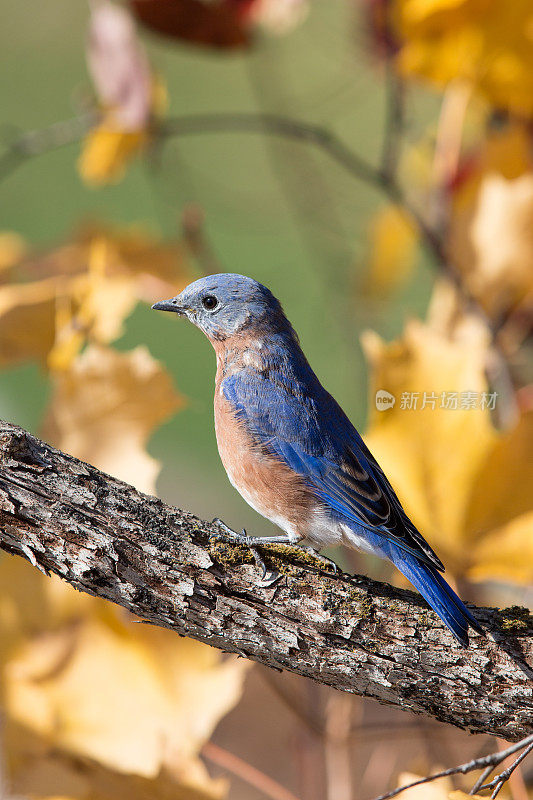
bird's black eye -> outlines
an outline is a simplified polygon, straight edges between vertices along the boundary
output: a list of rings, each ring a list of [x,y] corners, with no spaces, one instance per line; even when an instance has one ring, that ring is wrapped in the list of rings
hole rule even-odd
[[[209,310],[213,310],[218,306],[218,301],[216,297],[212,295],[207,295],[202,299],[202,303],[205,309]]]

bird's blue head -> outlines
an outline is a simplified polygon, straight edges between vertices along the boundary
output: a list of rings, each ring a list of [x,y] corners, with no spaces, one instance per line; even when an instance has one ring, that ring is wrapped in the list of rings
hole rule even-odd
[[[235,335],[263,328],[292,330],[283,313],[280,303],[265,286],[248,277],[237,274],[223,273],[204,277],[193,282],[174,298],[154,304],[152,308],[156,310],[170,311],[185,316],[205,333],[212,340],[224,340]]]

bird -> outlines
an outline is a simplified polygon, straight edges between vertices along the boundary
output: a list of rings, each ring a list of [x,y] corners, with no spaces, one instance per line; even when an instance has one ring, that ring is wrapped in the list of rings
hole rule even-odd
[[[230,272],[201,277],[172,298],[155,303],[152,308],[186,317],[206,335],[215,350],[217,365],[214,399],[215,432],[219,453],[231,484],[252,507],[284,532],[276,536],[254,537],[231,532],[249,546],[272,543],[306,546],[316,551],[328,546],[343,544],[391,561],[427,601],[462,646],[469,646],[468,629],[482,630],[473,615],[442,576],[444,565],[405,512],[386,475],[341,407],[322,385],[305,356],[296,333],[279,302],[268,288],[252,278]]]

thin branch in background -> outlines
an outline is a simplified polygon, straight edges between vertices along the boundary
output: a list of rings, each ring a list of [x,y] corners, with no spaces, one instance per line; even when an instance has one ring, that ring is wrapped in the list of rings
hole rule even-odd
[[[471,795],[475,795],[493,771],[495,766],[491,765],[485,768],[476,782],[473,786],[469,793]]]
[[[287,675],[282,673],[278,675],[270,670],[260,667],[259,673],[268,686],[291,713],[295,715],[304,726],[313,734],[319,738],[323,736],[323,728],[320,720],[313,707],[309,704],[305,704],[296,699],[295,693],[286,688],[287,680]]]
[[[395,181],[400,157],[404,124],[404,86],[395,68],[393,58],[389,57],[386,62],[386,117],[381,159],[381,173],[385,181]]]
[[[390,200],[402,206],[418,228],[423,242],[439,269],[453,282],[467,307],[481,316],[493,334],[493,325],[476,299],[463,284],[460,275],[447,260],[443,241],[420,212],[410,202],[397,182],[357,154],[329,129],[280,115],[242,112],[215,112],[214,113],[187,115],[166,119],[153,130],[153,136],[160,139],[218,133],[254,133],[274,135],[314,145],[324,152],[341,167],[356,178],[376,188],[381,188]],[[79,140],[94,122],[94,114],[54,124],[45,129],[24,134],[10,144],[0,159],[0,180],[29,157],[42,154]]]
[[[477,787],[476,791],[487,790],[494,789],[491,795],[491,799],[496,798],[506,782],[511,779],[516,769],[529,753],[533,751],[533,740],[526,748],[512,763],[512,764],[500,773],[491,781],[487,783],[484,782],[494,767],[491,767],[488,774],[483,773],[483,781],[481,785],[478,785],[479,781],[474,785]],[[527,791],[524,786],[524,791],[521,796],[527,799]],[[514,800],[518,800],[514,791],[513,796]],[[472,790],[471,794],[475,793]]]
[[[327,800],[355,800],[352,783],[350,738],[354,698],[336,692],[328,698],[326,709],[326,720],[324,732],[324,745],[326,776],[326,794]]]
[[[400,752],[398,748],[391,748],[389,742],[381,739],[376,744],[369,755],[368,760],[360,777],[359,784],[363,789],[367,789],[364,796],[368,796],[369,787],[388,785],[393,775],[397,773],[397,764],[400,757]]]
[[[92,111],[64,121],[60,121],[44,128],[22,133],[15,137],[11,136],[9,141],[5,143],[5,150],[0,157],[0,181],[6,178],[27,160],[32,157],[44,154],[79,141],[98,121],[99,115]]]
[[[216,256],[205,231],[205,216],[202,207],[196,203],[189,203],[184,206],[181,218],[181,229],[184,241],[199,267],[204,275],[220,273],[225,271]]]
[[[296,141],[307,143],[319,148],[341,167],[356,178],[384,192],[391,201],[402,207],[417,227],[421,240],[440,272],[453,283],[466,309],[479,318],[490,333],[492,343],[489,356],[492,362],[493,386],[500,393],[500,384],[504,389],[501,396],[509,397],[508,388],[513,386],[506,358],[497,340],[499,326],[490,319],[483,307],[464,283],[461,274],[447,257],[443,239],[421,212],[411,203],[404,190],[391,175],[372,165],[356,153],[329,129],[280,115],[265,113],[216,112],[214,113],[188,115],[167,119],[154,128],[151,135],[160,139],[217,133],[245,132],[275,135]],[[30,156],[41,154],[79,140],[94,122],[94,115],[86,115],[36,131],[24,134],[10,144],[0,159],[0,181]],[[514,395],[509,401],[511,409],[505,419],[516,419]]]
[[[292,761],[298,780],[299,792],[303,800],[324,800],[325,788],[325,770],[323,760],[323,753],[321,740],[300,724],[294,731],[292,738]]]
[[[470,761],[458,766],[444,770],[422,778],[374,798],[374,800],[388,800],[413,787],[434,781],[441,778],[459,774],[466,774],[473,771],[490,767],[494,768],[503,762],[506,758],[515,753],[526,748],[526,756],[533,748],[533,736],[532,734],[504,750],[487,755]],[[486,777],[486,769],[483,775]],[[479,789],[484,788],[482,785]]]
[[[272,800],[300,800],[293,793],[273,779],[244,760],[211,742],[207,742],[202,749],[202,755],[213,763],[231,773],[259,791]]]
[[[186,115],[165,120],[158,129],[158,135],[163,138],[216,133],[244,132],[274,135],[310,144],[319,148],[341,167],[358,179],[384,192],[392,202],[401,205],[418,229],[423,243],[439,269],[455,286],[468,310],[475,312],[483,321],[494,337],[494,327],[483,308],[463,283],[461,273],[448,261],[443,240],[421,213],[410,201],[398,182],[368,162],[356,153],[330,130],[321,126],[275,114],[265,113],[216,112],[209,114]]]

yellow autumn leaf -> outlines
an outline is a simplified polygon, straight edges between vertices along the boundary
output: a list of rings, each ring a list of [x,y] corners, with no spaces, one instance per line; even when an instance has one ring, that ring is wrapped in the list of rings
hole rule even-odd
[[[183,246],[177,241],[160,241],[141,225],[133,225],[116,227],[102,224],[85,225],[79,232],[75,240],[77,250],[75,258],[83,264],[89,259],[94,240],[104,242],[106,251],[106,273],[110,276],[127,276],[135,283],[137,295],[140,299],[152,303],[166,293],[175,294],[193,279],[192,272]]]
[[[22,259],[26,252],[26,245],[23,239],[20,235],[10,231],[0,232],[0,282],[4,282],[9,275],[10,270]]]
[[[449,250],[452,260],[464,276],[466,284],[474,296],[478,297],[490,315],[496,317],[519,303],[533,299],[533,229],[531,223],[533,215],[533,172],[528,172],[509,180],[496,172],[489,172],[484,175],[470,204],[466,207],[460,196],[458,203],[454,204],[450,228]]]
[[[53,575],[48,579],[25,560],[2,554],[0,558],[0,669],[8,658],[13,656],[15,648],[32,637],[37,637],[45,632],[56,631],[62,628],[71,626],[89,614],[93,614],[98,606],[98,601],[90,595],[76,591],[64,581]]]
[[[137,131],[119,130],[113,129],[104,123],[87,133],[78,163],[78,170],[83,180],[89,185],[96,187],[108,184],[118,183],[124,176],[127,167],[131,160],[145,148],[149,139],[147,132],[142,130]]]
[[[102,343],[113,341],[121,335],[123,320],[130,314],[137,302],[135,285],[128,276],[106,274],[108,260],[108,248],[106,240],[102,238],[95,238],[91,244],[88,256],[88,268],[87,272],[72,279],[70,286],[69,297],[62,298],[56,303],[55,336],[54,346],[49,353],[47,362],[50,370],[61,370],[68,369],[87,338]]]
[[[417,233],[412,223],[403,211],[395,205],[389,205],[381,209],[372,219],[370,224],[369,239],[368,268],[364,282],[363,289],[372,294],[381,294],[392,291],[404,282],[410,275],[414,267],[415,251],[417,240]]]
[[[134,283],[129,278],[119,276],[111,278],[87,274],[64,279],[61,275],[29,283],[0,285],[0,365],[6,366],[30,359],[34,359],[46,362],[54,369],[66,369],[87,338],[107,343],[121,334],[123,320],[131,311],[137,301]]]
[[[44,360],[54,343],[55,329],[55,304],[59,289],[57,279],[49,278],[26,284],[11,284],[0,286],[0,366],[8,366],[29,359]]]
[[[183,247],[176,242],[159,243],[141,229],[131,227],[123,233],[117,231],[109,242],[111,252],[115,251],[117,262],[120,268],[136,278],[137,297],[151,304],[166,293],[176,294],[191,280],[192,274]]]
[[[531,559],[531,542],[533,535],[533,512],[528,512],[478,538],[474,545],[471,556],[472,566],[469,570],[468,576],[472,581],[497,580],[505,582],[516,582],[528,586],[533,580],[533,571]]]
[[[147,146],[153,121],[161,113],[166,105],[166,93],[162,81],[153,74],[143,45],[137,35],[134,20],[127,8],[106,0],[91,5],[87,46],[87,63],[93,82],[102,119],[86,136],[78,163],[78,170],[83,180],[91,186],[99,186],[120,181],[129,162]]]
[[[153,778],[164,768],[177,775],[186,770],[212,732],[218,721],[239,699],[247,662],[232,658],[224,660],[218,651],[169,631],[138,625],[132,619],[115,617],[112,625],[89,617],[80,625],[41,635],[28,642],[5,666],[5,712],[11,719],[58,746],[78,755],[92,758],[108,768]]]
[[[71,276],[85,274],[95,265],[94,252],[99,250],[106,257],[95,260],[105,264],[101,269],[108,278],[127,277],[134,283],[138,298],[152,303],[166,291],[176,293],[192,280],[193,276],[183,245],[177,240],[159,240],[151,231],[141,224],[115,226],[99,222],[83,223],[70,241],[43,254],[29,255],[24,262],[24,276],[30,281],[39,276]]]
[[[15,796],[39,800],[140,800],[219,800],[226,796],[227,784],[224,779],[211,779],[198,759],[193,759],[179,775],[173,775],[163,768],[157,776],[149,778],[136,774],[129,774],[103,765],[97,761],[84,756],[80,757],[37,735],[32,731],[7,719],[4,726],[4,742],[10,790]]]
[[[65,370],[87,340],[106,344],[121,335],[123,323],[139,299],[152,302],[167,294],[176,294],[192,277],[182,248],[178,242],[161,242],[139,226],[119,227],[92,225],[83,227],[74,240],[46,253],[28,254],[16,265],[17,275],[26,282],[0,285],[0,366],[5,366],[29,359],[35,359],[47,363],[52,370]]]
[[[155,494],[155,480],[159,470],[159,463],[146,453],[145,447],[152,430],[183,405],[183,399],[175,390],[165,369],[141,346],[127,353],[120,353],[112,349],[97,345],[90,345],[73,363],[68,371],[56,375],[54,389],[44,425],[44,437],[61,449],[135,486],[140,490],[151,494]]]
[[[529,0],[515,0],[511,3],[488,0],[394,0],[393,13],[400,44],[397,60],[400,71],[407,76],[419,76],[441,87],[456,79],[467,82],[494,106],[500,109],[508,109],[519,116],[530,116],[533,112],[533,49],[531,45],[533,25],[533,8]]]
[[[407,325],[401,338],[388,346],[374,334],[366,335],[363,342],[371,368],[371,412],[365,440],[397,490],[409,516],[455,574],[466,574],[475,579],[498,577],[526,583],[533,580],[533,535],[526,536],[533,500],[530,490],[533,480],[531,450],[533,439],[533,414],[523,414],[514,430],[497,433],[492,426],[488,406],[496,399],[489,390],[484,371],[487,349],[487,334],[480,325],[472,322],[458,327],[455,337],[433,325],[413,321]],[[395,397],[395,403],[376,409],[375,396],[380,389]],[[487,542],[494,541],[498,529],[498,552],[502,565],[499,569]]]
[[[429,541],[446,547],[442,555],[454,561],[461,560],[463,551],[462,522],[471,486],[481,463],[497,437],[491,425],[489,415],[481,411],[460,407],[460,394],[464,391],[481,393],[487,389],[482,367],[487,343],[482,331],[467,347],[458,345],[420,322],[412,321],[406,325],[402,338],[387,345],[375,335],[365,335],[363,345],[371,366],[371,414],[365,439],[403,499],[407,512]],[[376,409],[374,398],[377,390],[384,390],[396,398],[395,406],[382,412]],[[440,409],[441,401],[455,403],[452,392],[456,393],[457,409]],[[416,408],[403,408],[406,397]],[[457,447],[450,448],[450,442],[458,442]]]

